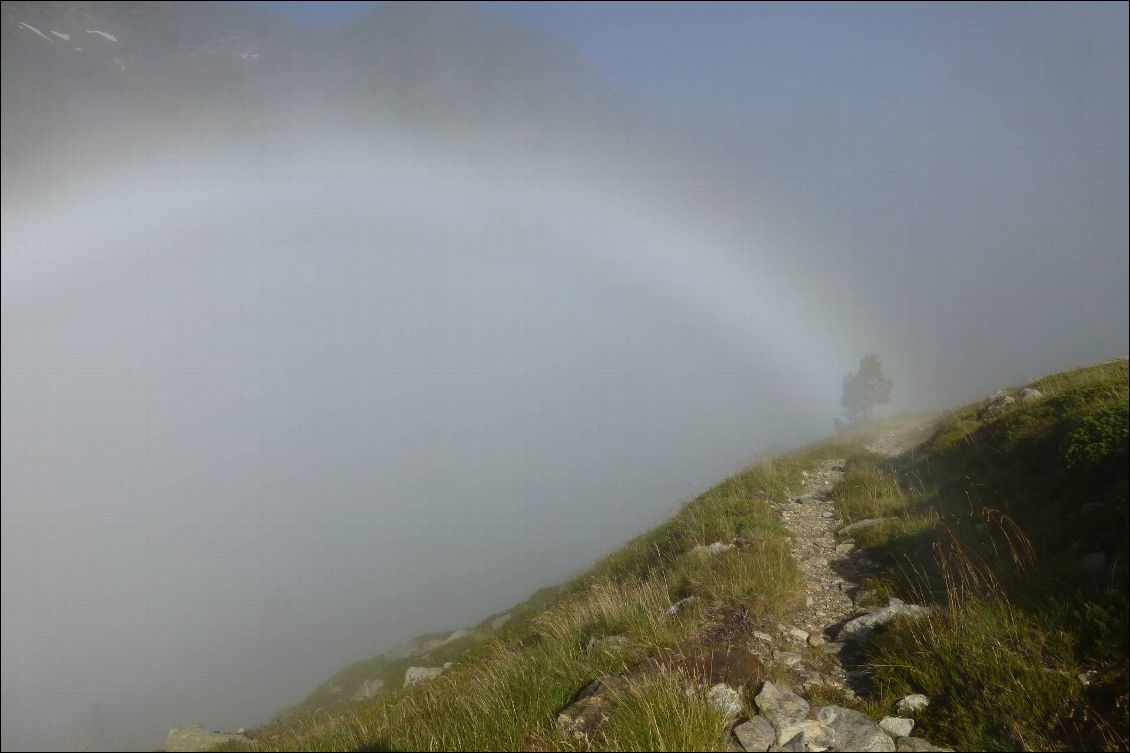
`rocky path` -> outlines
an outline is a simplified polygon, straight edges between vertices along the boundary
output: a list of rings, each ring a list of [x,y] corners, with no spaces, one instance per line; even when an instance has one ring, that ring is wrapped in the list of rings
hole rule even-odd
[[[807,634],[806,641],[810,646],[817,647],[836,659],[833,670],[824,672],[826,680],[845,685],[854,690],[863,690],[864,678],[845,671],[839,661],[845,646],[839,639],[844,624],[859,612],[860,603],[867,595],[859,583],[877,572],[877,567],[865,551],[856,550],[852,539],[837,539],[836,531],[844,526],[829,495],[844,475],[844,458],[823,460],[813,472],[805,473],[802,494],[779,505],[782,522],[795,536],[791,554],[806,578],[806,601],[804,610],[793,619]]]
[[[829,497],[831,490],[843,476],[843,459],[826,460],[813,472],[808,474],[804,481],[803,493],[780,507],[783,524],[795,535],[792,547],[792,556],[804,574],[807,582],[806,608],[799,619],[810,634],[809,642],[819,645],[822,639],[832,638],[825,632],[849,617],[854,607],[845,579],[839,574],[848,565],[848,554],[853,548],[851,544],[837,544],[835,531],[843,525]]]
[[[638,677],[666,668],[681,668],[704,681],[709,702],[732,719],[726,744],[731,751],[945,751],[914,735],[914,715],[929,704],[929,698],[915,694],[904,697],[878,721],[857,710],[836,705],[818,705],[818,700],[842,694],[845,701],[868,690],[868,676],[861,664],[862,650],[874,628],[900,615],[921,616],[929,610],[891,598],[885,606],[867,605],[872,600],[861,584],[879,571],[878,565],[848,537],[830,495],[845,473],[844,458],[823,459],[813,470],[803,473],[801,493],[789,500],[772,503],[793,535],[791,554],[806,579],[806,606],[774,631],[754,630],[748,648],[705,645],[689,652],[677,651],[641,662],[622,676],[601,677],[581,689],[557,720],[562,730],[586,741],[615,709],[621,689]],[[736,545],[721,541],[697,547],[703,556],[727,556]],[[754,691],[755,714],[745,717],[740,689]],[[899,452],[899,437],[877,437],[887,455]],[[668,615],[677,614],[693,595],[669,608]],[[860,526],[876,522],[864,520],[854,524]]]

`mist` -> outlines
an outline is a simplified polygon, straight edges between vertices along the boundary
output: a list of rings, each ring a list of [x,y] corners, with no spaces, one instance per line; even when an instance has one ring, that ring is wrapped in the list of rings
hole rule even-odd
[[[866,82],[879,64],[860,55],[855,98],[825,97],[823,115],[772,97],[756,109],[726,91],[704,102],[690,78],[660,95],[608,62],[572,24],[514,9],[386,6],[343,30],[276,32],[308,57],[375,28],[421,29],[414,51],[469,73],[449,88],[389,65],[390,112],[362,119],[346,58],[338,57],[315,86],[286,67],[237,91],[259,96],[251,106],[177,84],[177,114],[128,98],[91,114],[97,129],[19,98],[23,79],[5,77],[2,257],[3,748],[157,748],[170,727],[192,721],[217,730],[251,726],[298,702],[332,672],[418,634],[471,625],[576,572],[759,456],[826,436],[839,409],[841,380],[865,352],[877,351],[895,384],[891,412],[942,409],[1055,370],[1127,352],[1127,52],[1125,7],[896,11],[934,29],[917,54],[895,33],[887,60],[939,54],[927,68],[967,70],[945,82],[904,69],[906,91],[932,88],[933,97],[885,97]],[[31,10],[5,3],[4,58],[41,54],[21,22]],[[703,23],[723,40],[728,24],[831,23],[813,18],[760,19],[711,7]],[[62,67],[30,88],[37,102],[78,75]],[[522,99],[546,69],[563,102]],[[214,22],[284,23],[265,10]],[[184,74],[164,69],[136,86],[170,86]],[[529,57],[528,80],[510,87],[503,73]],[[637,18],[643,39],[660,16],[649,7]],[[983,30],[950,49],[954,28]],[[769,48],[757,62],[791,71]],[[689,55],[709,56],[695,30]],[[875,10],[854,9],[859,24],[873,23]]]

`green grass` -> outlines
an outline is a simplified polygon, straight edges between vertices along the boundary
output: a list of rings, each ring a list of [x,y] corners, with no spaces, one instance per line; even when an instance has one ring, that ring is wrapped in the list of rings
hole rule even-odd
[[[1127,365],[1122,360],[1049,377],[1032,384],[1045,398],[990,410],[987,400],[943,416],[930,437],[913,450],[892,461],[857,453],[835,496],[845,518],[892,516],[899,520],[858,534],[857,545],[873,548],[885,571],[875,586],[888,593],[939,607],[926,619],[898,623],[876,634],[869,659],[877,694],[870,701],[889,712],[896,698],[909,692],[924,692],[934,700],[917,728],[927,737],[966,749],[1011,750],[1125,749],[1128,743],[1127,638]],[[1103,565],[1090,571],[1081,568],[1082,555],[1102,553]],[[1086,669],[1098,672],[1086,688],[1076,677]]]
[[[701,687],[696,686],[687,678],[677,673],[662,673],[631,685],[620,696],[615,712],[589,748],[594,750],[613,751],[645,750],[650,751],[725,751],[724,739],[727,729],[727,719],[709,704]]]
[[[685,684],[665,675],[632,687],[599,739],[578,742],[557,730],[556,715],[580,688],[596,677],[618,673],[661,650],[691,645],[707,620],[728,609],[740,608],[768,627],[802,602],[804,581],[789,554],[789,538],[768,501],[785,499],[800,488],[800,472],[844,451],[841,445],[824,444],[748,468],[694,499],[669,521],[602,558],[580,576],[560,586],[541,591],[511,610],[512,620],[492,638],[469,645],[453,642],[456,666],[435,680],[407,689],[394,689],[370,701],[316,705],[326,694],[250,733],[253,749],[404,750],[575,749],[580,745],[595,748],[714,749],[722,745],[723,723],[701,697],[684,693]],[[738,544],[732,551],[706,557],[688,553],[694,546],[721,540]],[[585,650],[590,638],[624,635],[629,644],[616,650]],[[403,672],[396,662],[356,665],[355,672]],[[680,597],[695,594],[694,605],[671,618],[664,611]]]

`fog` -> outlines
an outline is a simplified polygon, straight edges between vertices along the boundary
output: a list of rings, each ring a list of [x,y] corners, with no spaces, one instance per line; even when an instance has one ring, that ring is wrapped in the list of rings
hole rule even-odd
[[[470,625],[580,570],[756,457],[826,436],[839,412],[840,381],[866,351],[878,351],[895,387],[890,412],[944,408],[1046,373],[1127,352],[1127,78],[1125,6],[986,16],[983,32],[946,53],[947,26],[923,48],[973,70],[944,84],[907,75],[908,91],[933,86],[936,96],[888,100],[862,82],[854,103],[827,96],[825,114],[797,129],[802,108],[744,112],[738,102],[662,101],[622,80],[599,59],[558,62],[600,115],[496,109],[443,128],[420,127],[420,113],[357,122],[353,93],[312,106],[310,83],[279,74],[248,126],[207,95],[179,102],[188,120],[132,103],[100,111],[90,134],[55,112],[26,109],[5,77],[5,161],[2,238],[3,748],[156,748],[177,723],[229,730],[265,722],[340,668],[418,634]],[[552,30],[512,9],[512,25],[483,10],[443,31],[480,50]],[[413,103],[457,108],[511,89],[487,76],[474,91],[409,86]],[[33,40],[5,4],[5,68]],[[66,161],[39,131],[68,134]],[[62,66],[40,87],[62,87],[77,74]],[[340,39],[329,32],[305,42],[307,54]],[[426,12],[445,19],[471,11],[427,6]],[[916,58],[895,35],[889,57]],[[707,15],[725,37],[726,15],[716,6]],[[571,26],[561,25],[554,44],[570,45]],[[990,52],[1009,49],[1004,68]],[[952,15],[965,29],[971,9]]]

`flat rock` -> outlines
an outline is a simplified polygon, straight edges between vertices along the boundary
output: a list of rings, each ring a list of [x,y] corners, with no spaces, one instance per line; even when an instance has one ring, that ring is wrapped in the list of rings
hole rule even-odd
[[[850,536],[859,531],[879,525],[900,520],[898,517],[882,517],[880,518],[868,518],[857,521],[838,530],[836,535],[845,536]]]
[[[853,751],[896,751],[894,739],[882,730],[877,723],[861,712],[837,706],[824,706],[817,711],[817,719],[835,733],[835,747],[840,750]]]
[[[1021,390],[1018,397],[1021,402],[1030,402],[1043,399],[1044,396],[1042,392],[1034,388],[1025,387]]]
[[[915,725],[915,720],[910,718],[888,716],[880,720],[879,725],[881,729],[893,737],[906,737],[910,735]]]
[[[767,751],[776,741],[776,733],[769,721],[763,716],[758,715],[733,727],[733,733],[741,748],[746,751],[756,751],[760,753]]]
[[[928,608],[920,605],[909,605],[897,598],[891,598],[887,606],[875,611],[853,619],[844,624],[836,639],[840,641],[862,641],[868,638],[874,629],[889,622],[897,617],[920,617],[925,615],[929,612]]]
[[[806,718],[810,710],[808,702],[785,687],[779,687],[767,680],[755,698],[755,702],[762,715],[778,730],[787,725],[796,723]]]
[[[511,615],[509,613],[505,613],[496,617],[491,620],[490,624],[491,630],[499,630],[511,619]]]

